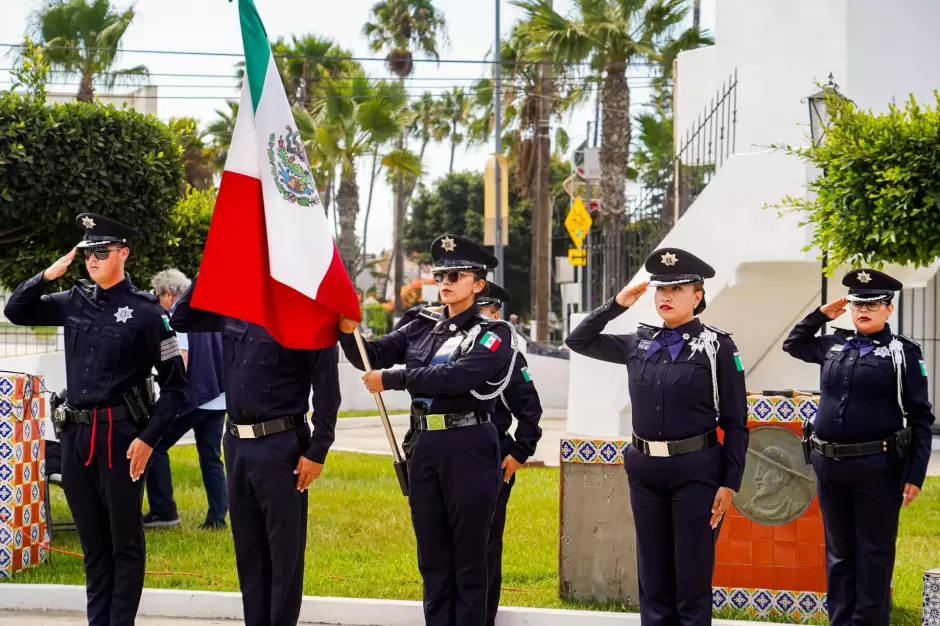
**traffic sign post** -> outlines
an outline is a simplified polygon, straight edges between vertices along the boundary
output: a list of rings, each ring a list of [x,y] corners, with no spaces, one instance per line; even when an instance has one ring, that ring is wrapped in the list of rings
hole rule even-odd
[[[569,234],[576,248],[580,249],[589,231],[593,221],[582,200],[578,197],[573,202],[564,223]]]
[[[568,259],[571,266],[580,267],[586,266],[587,262],[587,252],[585,249],[577,248],[569,248],[568,253]]]

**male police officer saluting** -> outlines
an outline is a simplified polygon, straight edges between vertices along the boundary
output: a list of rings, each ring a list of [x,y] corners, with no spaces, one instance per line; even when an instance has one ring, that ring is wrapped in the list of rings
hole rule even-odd
[[[828,613],[832,626],[887,626],[890,620],[890,591],[900,510],[916,498],[924,481],[931,448],[930,426],[934,420],[927,396],[926,371],[920,346],[908,338],[893,334],[886,321],[893,311],[892,298],[904,285],[886,274],[868,268],[849,272],[842,283],[849,288],[848,296],[816,309],[792,330],[782,348],[795,358],[822,366],[820,408],[814,423],[815,433],[803,444],[811,449],[811,460],[817,476],[818,497],[825,527]],[[842,315],[849,303],[856,332],[841,330],[819,337],[815,336],[823,324]]]
[[[195,280],[176,306],[171,322],[180,332],[223,332],[223,380],[228,414],[224,446],[230,517],[246,626],[294,626],[301,610],[309,486],[320,474],[332,443],[340,399],[337,347],[315,350],[286,349],[261,326],[192,307],[191,302],[196,285]],[[313,390],[313,434],[306,418],[310,405],[311,386]]]
[[[155,444],[176,415],[185,398],[186,376],[176,337],[156,297],[133,286],[123,267],[129,255],[128,240],[139,236],[139,232],[116,221],[94,214],[78,215],[78,224],[85,229],[84,241],[42,273],[22,283],[10,297],[4,315],[14,324],[36,326],[65,326],[68,397],[61,439],[63,488],[77,528],[85,558],[88,624],[93,625],[119,626],[134,624],[144,580],[145,546],[141,512],[144,481],[140,480]],[[68,291],[43,296],[45,287],[65,273],[80,248],[84,255],[86,268],[95,285],[83,281]],[[162,395],[154,406],[150,374],[155,366]]]

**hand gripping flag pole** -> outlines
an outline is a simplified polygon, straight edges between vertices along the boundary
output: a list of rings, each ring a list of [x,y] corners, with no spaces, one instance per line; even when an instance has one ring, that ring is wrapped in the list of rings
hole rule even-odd
[[[393,465],[403,494],[406,498],[409,494],[408,483],[407,460],[402,458],[382,397],[380,393],[372,393],[373,397],[376,403],[393,455]],[[362,336],[358,327],[354,331],[354,335],[366,374],[373,372]]]

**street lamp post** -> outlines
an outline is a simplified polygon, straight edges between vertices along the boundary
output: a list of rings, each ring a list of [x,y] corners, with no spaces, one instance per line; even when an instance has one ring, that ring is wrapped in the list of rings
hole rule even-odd
[[[831,107],[834,100],[849,100],[838,91],[838,85],[834,83],[833,76],[830,72],[828,83],[818,92],[806,98],[808,104],[810,124],[810,130],[812,147],[816,148],[823,144],[831,122]],[[821,277],[821,307],[828,303],[828,279],[826,275],[826,267],[828,263],[828,251],[824,249],[823,253]],[[821,335],[826,334],[826,323],[820,330]],[[826,174],[825,169],[822,176]]]

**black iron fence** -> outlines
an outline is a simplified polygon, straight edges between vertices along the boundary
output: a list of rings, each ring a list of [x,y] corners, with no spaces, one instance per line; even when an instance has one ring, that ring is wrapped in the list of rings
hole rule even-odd
[[[587,245],[588,260],[587,308],[592,309],[616,294],[642,267],[645,260],[712,179],[715,173],[734,152],[735,144],[737,71],[735,70],[693,125],[678,142],[672,167],[662,172],[654,186],[643,189],[637,197],[629,200],[622,226],[601,225],[596,221]]]

